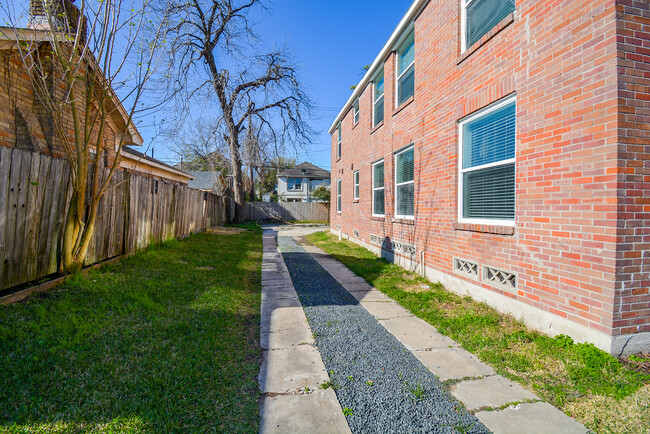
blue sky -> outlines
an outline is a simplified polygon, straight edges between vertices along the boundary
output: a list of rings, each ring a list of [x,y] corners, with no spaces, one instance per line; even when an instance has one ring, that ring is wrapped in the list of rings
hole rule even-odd
[[[293,53],[295,62],[300,66],[303,80],[316,107],[315,114],[319,118],[312,120],[311,127],[319,133],[311,145],[294,157],[300,162],[307,161],[329,170],[331,165],[330,156],[330,138],[327,131],[340,109],[351,94],[350,86],[357,84],[363,75],[362,67],[373,61],[411,4],[412,0],[373,1],[369,0],[333,0],[324,1],[302,0],[276,0],[270,7],[270,14],[257,14],[254,18],[258,23],[255,30],[267,46],[286,45]],[[152,143],[155,148],[155,157],[174,164],[178,159],[163,139],[159,138]],[[139,128],[145,139],[145,147],[151,143],[150,138],[153,132],[145,128]]]

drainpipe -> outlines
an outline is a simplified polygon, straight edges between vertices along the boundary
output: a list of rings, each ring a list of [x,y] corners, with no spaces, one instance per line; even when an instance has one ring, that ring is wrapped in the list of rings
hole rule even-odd
[[[426,273],[425,256],[425,252],[423,249],[421,252],[421,259],[420,263],[421,267],[421,275],[426,278]]]
[[[342,230],[343,229],[339,228],[338,237],[340,242],[341,240],[342,242]]]

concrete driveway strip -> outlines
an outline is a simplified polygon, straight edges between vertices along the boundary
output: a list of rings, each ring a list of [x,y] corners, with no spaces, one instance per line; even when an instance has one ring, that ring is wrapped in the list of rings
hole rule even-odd
[[[493,368],[481,362],[473,355],[461,348],[458,343],[440,333],[431,325],[413,316],[409,312],[399,308],[393,300],[351,275],[350,270],[320,249],[313,246],[303,245],[304,249],[345,288],[392,334],[419,359],[421,363],[441,380],[451,382],[450,392],[488,428],[495,433],[539,433],[544,432],[583,433],[587,432],[584,426],[551,405],[543,402],[536,395],[517,384],[497,375]]]
[[[274,232],[265,230],[263,238],[262,291],[261,322],[261,345],[263,349],[263,361],[259,376],[259,383],[262,394],[260,405],[261,424],[260,433],[349,433],[350,430],[335,393],[332,389],[320,390],[320,385],[330,381],[319,352],[315,347],[312,333],[282,257],[278,250]]]

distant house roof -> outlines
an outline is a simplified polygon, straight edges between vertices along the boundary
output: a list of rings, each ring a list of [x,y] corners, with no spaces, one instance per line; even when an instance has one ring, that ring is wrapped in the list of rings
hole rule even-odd
[[[307,162],[303,162],[296,166],[278,173],[277,177],[292,177],[315,178],[319,179],[326,178],[330,178],[332,174],[328,171]]]
[[[128,146],[123,146],[122,151],[126,157],[133,159],[139,159],[144,160],[148,163],[152,163],[156,166],[162,166],[162,168],[191,179],[193,175],[191,173],[179,170],[174,167],[154,158],[140,152]]]
[[[195,189],[212,191],[220,176],[220,172],[216,171],[188,171],[187,173],[191,174],[195,179],[188,181],[188,186]]]

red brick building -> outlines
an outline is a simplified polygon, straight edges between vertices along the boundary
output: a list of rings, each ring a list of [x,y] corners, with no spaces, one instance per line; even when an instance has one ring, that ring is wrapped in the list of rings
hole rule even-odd
[[[523,319],[528,325],[553,335],[563,333],[616,354],[650,349],[650,26],[650,2],[642,0],[416,0],[332,124],[332,186],[331,229],[404,266],[422,272],[456,292],[467,294]]]

